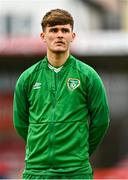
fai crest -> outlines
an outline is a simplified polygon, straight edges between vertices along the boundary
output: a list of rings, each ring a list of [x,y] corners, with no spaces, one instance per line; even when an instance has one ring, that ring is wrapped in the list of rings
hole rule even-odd
[[[73,78],[69,78],[67,82],[68,88],[71,90],[73,90],[77,88],[77,86],[78,88],[80,84],[80,80],[78,79]]]

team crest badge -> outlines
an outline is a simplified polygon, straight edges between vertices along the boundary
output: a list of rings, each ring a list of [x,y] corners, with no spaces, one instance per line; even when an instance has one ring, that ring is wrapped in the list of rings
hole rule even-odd
[[[77,86],[78,88],[80,84],[80,80],[78,79],[73,78],[69,78],[67,82],[68,88],[71,90],[73,90],[77,88]]]

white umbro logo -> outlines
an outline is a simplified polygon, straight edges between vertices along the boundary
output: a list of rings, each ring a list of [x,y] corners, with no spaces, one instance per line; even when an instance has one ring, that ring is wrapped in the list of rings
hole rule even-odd
[[[41,83],[37,82],[33,85],[33,89],[40,89],[41,87]]]

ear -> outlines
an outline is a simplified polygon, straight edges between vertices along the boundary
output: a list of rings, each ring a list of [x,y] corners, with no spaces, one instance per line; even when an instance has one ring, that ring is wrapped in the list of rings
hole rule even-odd
[[[45,42],[46,42],[45,38],[45,34],[46,33],[42,32],[40,34],[41,39]]]
[[[74,33],[72,33],[72,38],[71,42],[73,42],[76,36],[76,34]]]

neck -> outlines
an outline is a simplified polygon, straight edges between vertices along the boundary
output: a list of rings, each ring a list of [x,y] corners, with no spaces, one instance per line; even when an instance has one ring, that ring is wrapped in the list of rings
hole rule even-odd
[[[47,55],[48,61],[52,66],[57,67],[61,66],[65,63],[69,56],[69,52],[61,53],[57,53],[47,52]]]

